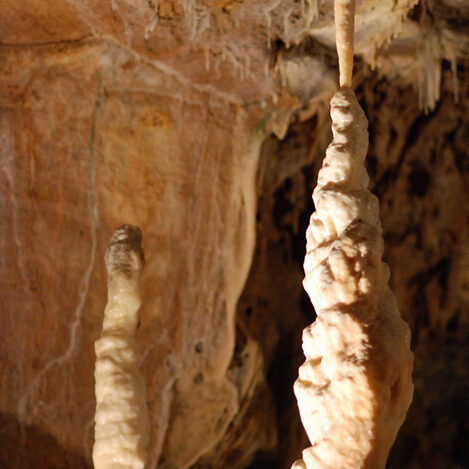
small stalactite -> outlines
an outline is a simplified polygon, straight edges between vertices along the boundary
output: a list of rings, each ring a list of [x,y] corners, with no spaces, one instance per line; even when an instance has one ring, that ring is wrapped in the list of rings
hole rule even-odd
[[[105,308],[101,337],[95,343],[96,360],[95,371],[96,410],[95,417],[95,442],[93,448],[93,461],[95,469],[114,469],[118,468],[143,469],[146,462],[150,428],[144,379],[139,368],[139,356],[136,339],[139,321],[138,312],[141,302],[139,290],[139,281],[144,263],[144,255],[141,245],[142,235],[139,228],[129,225],[123,225],[114,232],[105,257],[108,279],[108,301]]]

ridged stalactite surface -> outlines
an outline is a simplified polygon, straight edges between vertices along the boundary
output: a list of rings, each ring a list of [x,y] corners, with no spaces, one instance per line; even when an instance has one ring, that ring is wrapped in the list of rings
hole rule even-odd
[[[351,89],[343,88],[334,94],[331,101],[331,110],[333,141],[328,147],[313,195],[316,210],[312,216],[307,232],[307,252],[304,265],[306,277],[303,282],[317,313],[317,320],[303,332],[303,345],[306,361],[300,368],[295,390],[302,420],[312,446],[303,451],[303,463],[295,463],[295,467],[304,467],[308,469],[359,468],[384,469],[389,450],[403,421],[412,398],[413,387],[411,379],[413,355],[410,349],[410,330],[400,316],[396,300],[388,285],[389,269],[382,261],[383,247],[378,199],[367,190],[368,182],[364,162],[368,148],[367,120]]]
[[[144,264],[144,254],[141,246],[142,234],[139,228],[131,225],[123,225],[114,232],[105,256],[105,260],[108,279],[108,296],[103,321],[103,327],[100,337],[95,343],[96,363],[94,368],[96,404],[93,453],[93,464],[95,469],[143,469],[146,465],[150,430],[146,389],[140,366],[140,358],[136,339],[139,327],[139,318],[138,311],[141,305],[140,287],[139,283]]]

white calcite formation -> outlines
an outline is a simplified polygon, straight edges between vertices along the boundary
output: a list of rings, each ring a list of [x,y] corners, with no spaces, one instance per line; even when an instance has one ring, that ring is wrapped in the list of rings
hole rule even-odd
[[[93,449],[93,460],[95,469],[141,469],[145,466],[149,436],[149,422],[144,381],[139,368],[139,357],[136,340],[139,320],[137,313],[141,303],[139,289],[139,282],[144,262],[143,251],[141,247],[141,232],[139,228],[129,225],[124,225],[114,232],[105,258],[108,276],[108,300],[104,314],[102,337],[95,344],[96,357],[95,376],[96,409],[95,420],[95,443]]]
[[[338,55],[339,67],[339,83],[341,87],[349,87],[352,85],[353,65],[354,36],[355,16],[355,0],[334,0],[334,16],[336,31],[336,46]]]
[[[303,348],[307,361],[299,368],[299,377],[294,387],[302,420],[312,446],[303,451],[303,459],[294,463],[293,468],[350,469],[380,469],[385,467],[386,459],[412,399],[413,387],[411,379],[413,355],[410,349],[410,330],[400,316],[396,300],[388,284],[389,268],[382,262],[383,246],[378,199],[367,190],[369,178],[363,165],[368,147],[367,120],[351,88],[341,88],[331,99],[331,109],[333,140],[328,148],[313,196],[316,212],[312,215],[307,232],[307,252],[304,265],[305,272],[304,287],[308,293],[317,313],[316,322],[305,329],[303,335]]]

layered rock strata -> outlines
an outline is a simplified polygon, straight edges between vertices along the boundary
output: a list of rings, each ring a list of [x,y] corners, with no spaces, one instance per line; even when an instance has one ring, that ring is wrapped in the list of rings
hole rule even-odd
[[[306,360],[299,370],[299,377],[294,386],[302,421],[312,446],[303,451],[303,460],[294,463],[294,468],[384,468],[388,453],[403,422],[412,398],[413,388],[411,379],[413,355],[410,349],[410,333],[407,324],[401,319],[395,297],[388,285],[389,269],[382,261],[383,247],[378,199],[367,190],[368,176],[363,165],[368,147],[367,120],[351,88],[341,88],[331,99],[333,141],[328,148],[313,196],[316,209],[311,218],[307,233],[307,251],[304,266],[306,276],[303,283],[317,312],[317,320],[303,331],[303,347]]]

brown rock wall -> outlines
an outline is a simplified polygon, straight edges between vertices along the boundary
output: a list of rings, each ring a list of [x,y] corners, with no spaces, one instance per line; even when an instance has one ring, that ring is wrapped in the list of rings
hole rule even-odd
[[[163,451],[167,460],[185,468],[220,440],[242,399],[236,386],[225,377],[235,346],[234,312],[248,272],[254,247],[255,179],[260,142],[248,115],[241,107],[224,102],[206,103],[207,96],[197,92],[185,101],[164,88],[160,72],[143,68],[144,78],[160,84],[157,90],[144,90],[134,68],[112,67],[108,64],[122,53],[101,44],[86,44],[55,55],[55,50],[4,50],[4,61],[8,63],[7,83],[19,84],[14,94],[2,94],[2,156],[4,268],[3,275],[8,282],[3,292],[2,336],[7,354],[3,362],[2,389],[7,390],[1,411],[18,419],[18,425],[11,437],[21,455],[35,427],[54,438],[60,446],[89,456],[94,409],[93,368],[94,359],[93,344],[99,333],[106,294],[103,255],[110,232],[124,220],[142,227],[147,260],[143,282],[141,342],[153,424],[152,456],[154,465]],[[30,448],[24,458],[7,462],[16,468],[42,463]],[[28,79],[21,83],[25,56],[35,53],[39,61],[28,66]],[[192,437],[177,428],[193,431]]]

